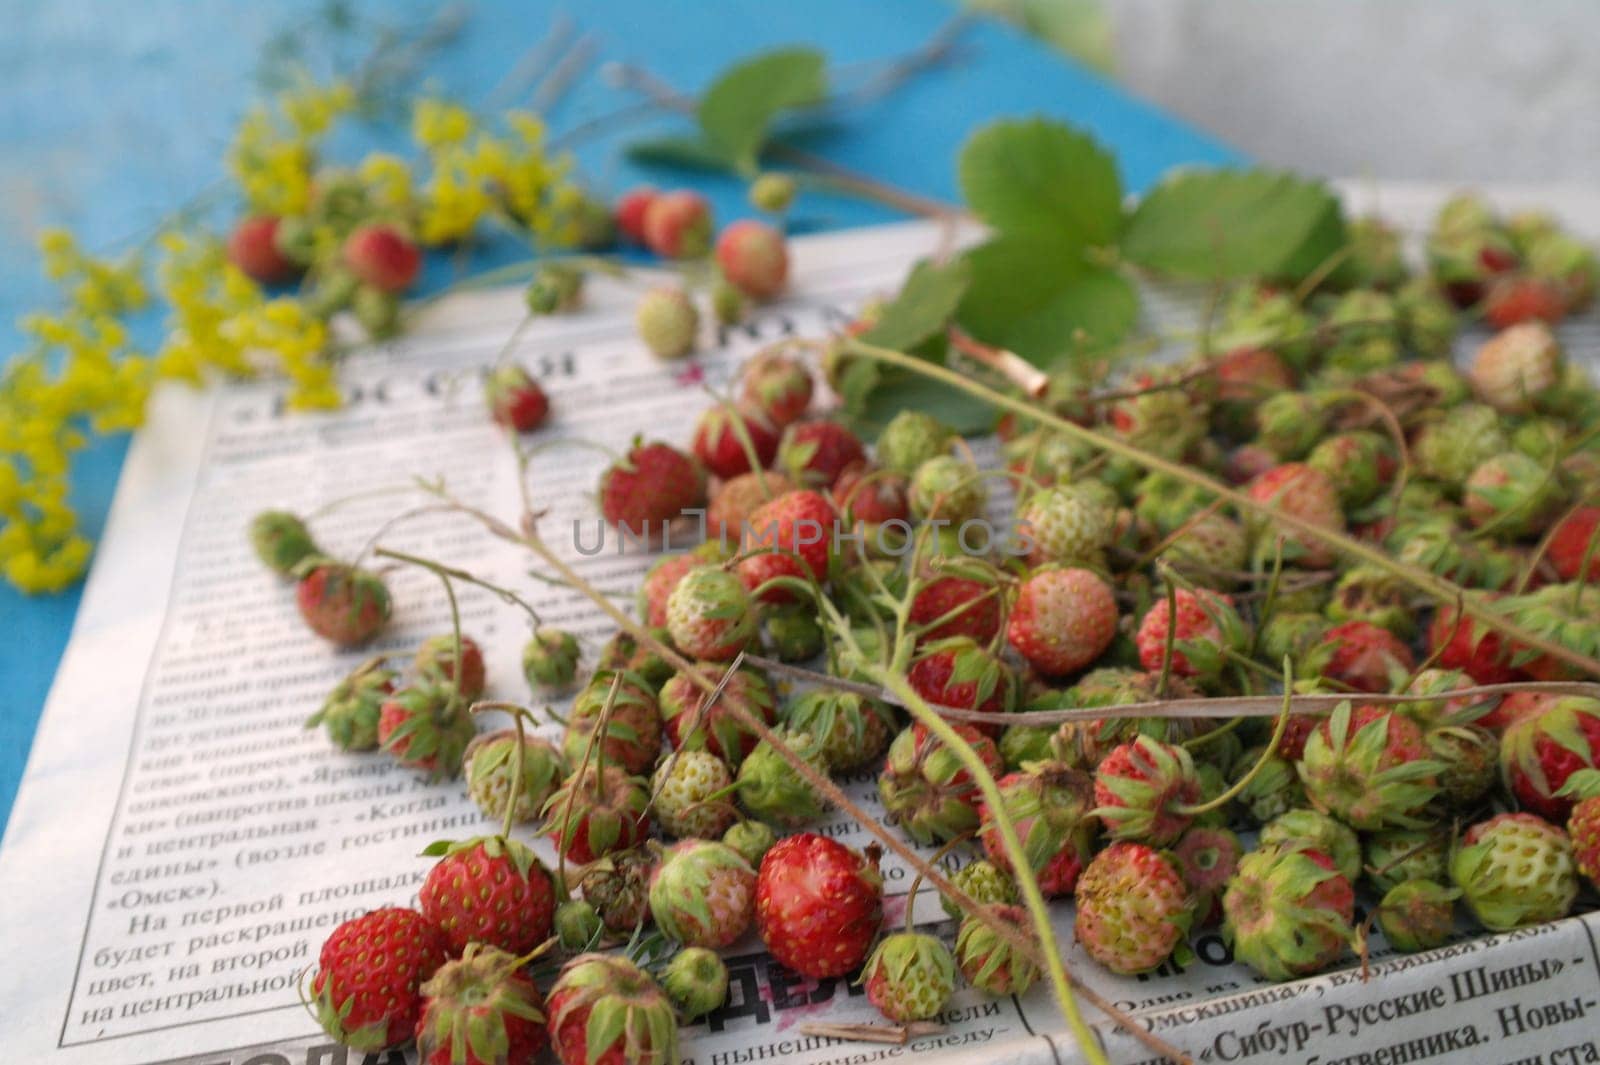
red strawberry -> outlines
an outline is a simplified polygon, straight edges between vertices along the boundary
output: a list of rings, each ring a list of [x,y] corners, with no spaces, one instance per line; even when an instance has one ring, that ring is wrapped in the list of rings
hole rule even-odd
[[[1154,672],[1161,671],[1165,659],[1168,634],[1176,617],[1171,664],[1173,674],[1186,677],[1215,676],[1223,664],[1222,648],[1239,648],[1241,623],[1234,611],[1232,597],[1203,589],[1198,592],[1180,588],[1175,590],[1170,608],[1166,597],[1157,600],[1141,620],[1135,637],[1141,664],[1145,669]]]
[[[1008,641],[1035,669],[1048,676],[1063,676],[1084,669],[1104,652],[1116,635],[1118,614],[1114,596],[1104,580],[1088,569],[1051,567],[1036,570],[1021,583],[1008,623]]]
[[[614,212],[618,230],[629,240],[637,244],[646,243],[645,218],[650,207],[659,195],[658,189],[647,185],[633,188],[624,193],[617,201]]]
[[[834,483],[844,468],[865,460],[864,446],[854,434],[838,423],[822,419],[794,422],[785,428],[775,462],[795,483],[808,488],[824,488]]]
[[[760,506],[749,516],[741,543],[741,553],[746,556],[738,563],[738,572],[747,587],[755,591],[774,577],[789,577],[820,582],[827,578],[834,531],[835,513],[827,499],[816,492],[802,489],[787,493]],[[767,602],[786,602],[795,599],[795,592],[780,587],[766,590],[760,597]]]
[[[741,402],[759,411],[775,426],[785,427],[803,416],[810,404],[814,387],[811,375],[802,362],[778,350],[767,350],[751,358],[741,369]]]
[[[337,927],[321,947],[318,971],[311,984],[315,1014],[323,1029],[338,1042],[353,1049],[370,1053],[401,1045],[411,1039],[423,1004],[419,989],[448,958],[448,946],[442,933],[420,914],[411,909],[393,907],[379,909],[347,921]]]
[[[1186,749],[1142,735],[1113,749],[1095,769],[1095,812],[1112,838],[1140,840],[1162,848],[1176,842],[1194,819],[1184,807],[1201,802],[1201,786],[1192,759]]]
[[[679,580],[668,601],[667,626],[674,645],[691,658],[719,661],[731,660],[758,635],[760,624],[753,601],[738,575],[717,566],[706,565],[693,569]]]
[[[1331,858],[1315,850],[1268,846],[1246,854],[1223,896],[1224,934],[1233,946],[1236,958],[1270,980],[1283,981],[1317,972],[1340,958],[1351,943],[1355,896],[1351,883],[1337,868]]]
[[[403,291],[413,284],[421,270],[422,258],[420,250],[412,240],[395,227],[386,223],[370,223],[353,230],[343,244],[342,255],[346,266],[363,282],[383,292],[396,293]]]
[[[478,699],[484,692],[486,673],[482,650],[471,637],[464,635],[460,638],[462,668],[457,676],[454,633],[445,633],[427,639],[418,649],[413,660],[413,667],[418,675],[429,683],[454,685],[463,700],[470,703]]]
[[[365,642],[377,633],[389,619],[392,601],[382,578],[374,573],[327,559],[316,559],[304,564],[296,588],[297,607],[307,626],[319,636],[342,647],[351,647]]]
[[[770,726],[776,721],[776,700],[770,687],[762,675],[747,668],[733,673],[714,704],[702,712],[706,694],[686,673],[676,673],[665,683],[660,694],[661,716],[669,741],[675,749],[709,751],[736,768],[754,748],[759,739],[732,708],[738,707]],[[715,683],[721,678],[723,667],[707,665],[699,668],[703,677]]]
[[[645,781],[628,774],[621,766],[607,764],[599,771],[593,764],[574,773],[547,800],[544,807],[545,822],[541,831],[549,836],[570,862],[586,864],[605,855],[632,847],[646,837],[649,794]]]
[[[1345,527],[1345,517],[1340,505],[1337,489],[1325,473],[1304,463],[1292,462],[1274,467],[1251,481],[1247,490],[1250,497],[1257,502],[1315,525],[1340,533]],[[1333,564],[1334,552],[1320,540],[1310,535],[1286,527],[1281,531],[1285,542],[1285,557],[1307,567],[1323,567]]]
[[[453,777],[459,772],[465,748],[475,735],[473,721],[459,695],[452,688],[431,684],[416,684],[397,691],[382,704],[378,724],[378,739],[382,748],[390,753],[403,765],[422,770],[433,780]]]
[[[1600,584],[1600,544],[1595,544],[1600,531],[1600,507],[1584,506],[1576,509],[1560,521],[1551,536],[1546,557],[1556,570],[1562,581],[1576,581],[1587,560],[1588,566],[1585,581]]]
[[[1567,821],[1567,830],[1572,843],[1574,863],[1581,875],[1588,879],[1591,884],[1600,889],[1600,793],[1577,801]]]
[[[700,507],[705,501],[705,473],[693,459],[667,444],[659,442],[636,442],[625,457],[608,468],[601,477],[599,489],[601,512],[607,522],[643,534],[652,526],[672,522],[686,510]]]
[[[528,432],[537,428],[545,421],[549,411],[549,398],[537,381],[519,364],[505,364],[492,369],[485,381],[485,398],[491,417],[497,424],[518,432]]]
[[[757,873],[740,853],[722,842],[688,838],[668,848],[650,881],[649,896],[651,911],[657,927],[677,943],[716,950],[730,946],[746,933],[753,915],[753,895]]]
[[[1365,705],[1352,709],[1342,702],[1308,739],[1297,770],[1312,806],[1361,831],[1421,827],[1420,812],[1439,792],[1437,774],[1446,766],[1432,759],[1420,728],[1410,719],[1383,706]]]
[[[923,644],[906,675],[909,685],[926,700],[933,704],[1000,715],[1009,712],[1015,701],[1016,680],[1010,669],[997,657],[970,639],[957,637]],[[987,735],[998,732],[999,722],[993,725],[976,726]]]
[[[714,492],[707,508],[707,535],[723,545],[739,543],[744,525],[757,508],[795,489],[794,485],[781,473],[771,470],[742,474],[720,484]]]
[[[1524,717],[1535,714],[1552,705],[1561,697],[1551,693],[1532,691],[1515,691],[1503,697],[1495,708],[1472,723],[1501,735],[1510,725]]]
[[[1569,814],[1574,803],[1569,796],[1557,795],[1572,775],[1582,770],[1600,767],[1600,701],[1576,697],[1563,697],[1537,712],[1514,721],[1506,730],[1500,746],[1500,768],[1504,785],[1522,807],[1558,822]]]
[[[1536,320],[1552,323],[1558,322],[1565,316],[1567,309],[1565,294],[1561,286],[1553,281],[1529,275],[1510,274],[1499,277],[1491,282],[1484,297],[1483,315],[1494,329],[1505,329],[1522,322]]]
[[[1294,714],[1288,721],[1276,749],[1279,756],[1290,762],[1298,762],[1303,755],[1305,745],[1310,736],[1326,718],[1327,714]]]
[[[918,722],[903,730],[891,744],[877,786],[888,820],[899,825],[913,838],[924,845],[955,839],[978,828],[980,791],[977,782],[956,753]],[[952,724],[957,734],[972,747],[992,776],[1001,773],[1003,766],[995,741],[967,724]]]
[[[275,284],[290,280],[298,271],[297,265],[283,255],[275,241],[280,219],[275,216],[252,216],[240,220],[228,238],[226,251],[229,261],[252,279],[263,284]]]
[[[552,933],[556,891],[550,874],[527,846],[497,835],[452,843],[435,843],[422,853],[439,857],[419,892],[419,906],[424,916],[440,929],[454,954],[462,953],[470,942],[483,943],[516,955],[528,953]]]
[[[909,622],[920,629],[919,642],[923,644],[956,636],[964,636],[980,644],[987,644],[997,634],[1000,624],[1000,591],[994,584],[954,575],[937,577],[922,587],[913,598],[909,610]]]
[[[709,206],[704,197],[690,190],[677,190],[656,196],[643,211],[643,231],[645,242],[652,252],[665,258],[694,258],[705,254],[710,245],[711,221]]]
[[[691,449],[700,462],[716,476],[727,479],[770,464],[778,449],[778,433],[774,426],[758,413],[750,410],[731,411],[718,404],[705,410],[696,425],[692,439]]]
[[[1153,969],[1175,953],[1185,951],[1196,900],[1170,855],[1141,843],[1123,841],[1114,843],[1096,855],[1080,879],[1076,892],[1075,938],[1091,957],[1113,972],[1132,975]]]
[[[416,1031],[420,1065],[505,1065],[512,1062],[532,1062],[542,1053],[548,1042],[542,996],[530,977],[520,971],[522,962],[516,955],[474,942],[461,959],[444,964],[422,988],[425,1004]]]
[[[1003,807],[1011,817],[1042,892],[1049,897],[1069,895],[1092,852],[1097,823],[1091,812],[1094,804],[1094,784],[1089,774],[1058,762],[1028,763],[1028,768],[1008,774],[998,781]],[[991,863],[1009,873],[1013,870],[992,811],[985,802],[979,805],[982,843]]]
[[[1262,400],[1275,393],[1290,391],[1295,387],[1294,374],[1282,357],[1270,349],[1246,346],[1233,349],[1217,357],[1214,362],[1214,373],[1217,384],[1216,400],[1212,409],[1212,423],[1222,431],[1238,438],[1253,436],[1256,421],[1255,410]]]
[[[1247,443],[1229,451],[1225,457],[1223,468],[1224,475],[1230,484],[1241,485],[1249,483],[1264,475],[1279,464],[1279,458],[1275,452],[1261,444]]]
[[[759,221],[746,219],[734,222],[723,230],[716,241],[715,256],[724,277],[744,294],[755,300],[768,300],[780,293],[788,279],[788,254],[783,235],[771,226]]]
[[[684,575],[706,562],[691,551],[664,556],[653,564],[641,582],[638,598],[639,614],[650,628],[664,628],[667,623],[667,603],[673,590]]]
[[[595,953],[579,955],[566,963],[548,995],[549,1030],[553,1047],[561,1065],[667,1065],[678,1061],[678,1022],[669,999],[651,976],[625,958]]]
[[[1501,636],[1470,617],[1462,616],[1457,624],[1457,611],[1451,606],[1440,606],[1428,630],[1428,648],[1438,668],[1462,670],[1480,685],[1505,683],[1515,678],[1516,671],[1511,664],[1511,653]]]
[[[644,774],[654,765],[660,750],[662,728],[659,716],[657,695],[639,673],[623,669],[620,682],[616,671],[602,667],[597,670],[574,700],[568,716],[562,744],[563,752],[569,765],[577,766],[587,758],[593,763],[602,760],[607,764],[620,766],[630,774]],[[596,742],[593,737],[609,702],[611,708],[604,735]],[[615,698],[610,692],[616,683]]]
[[[1354,620],[1329,628],[1323,637],[1322,648],[1328,649],[1328,657],[1321,670],[1322,676],[1361,692],[1389,692],[1396,682],[1415,670],[1415,660],[1410,648],[1391,632],[1367,621]]]
[[[909,522],[910,516],[908,495],[909,481],[905,475],[863,462],[848,465],[834,481],[830,490],[831,498],[841,513],[848,513],[854,521],[876,526],[889,521]]]
[[[844,975],[861,966],[882,922],[882,878],[878,870],[876,847],[863,855],[836,841],[813,833],[802,833],[779,840],[764,856],[758,874],[756,890],[756,920],[761,939],[776,960],[801,975],[819,979]]]

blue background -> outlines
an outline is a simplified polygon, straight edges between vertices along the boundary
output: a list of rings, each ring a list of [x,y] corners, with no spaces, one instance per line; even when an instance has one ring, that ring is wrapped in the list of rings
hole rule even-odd
[[[0,276],[0,359],[18,350],[17,316],[50,303],[52,292],[39,272],[32,243],[44,226],[68,226],[91,251],[121,248],[222,176],[222,154],[237,120],[260,94],[262,60],[273,40],[289,29],[313,39],[302,58],[317,75],[352,66],[368,53],[382,25],[414,30],[435,16],[437,5],[351,3],[356,28],[347,34],[329,30],[326,2],[151,0],[128,5],[89,0],[0,0]],[[416,82],[470,105],[482,105],[561,14],[595,42],[595,58],[548,116],[553,133],[634,102],[638,95],[609,86],[599,69],[606,60],[639,64],[681,91],[697,92],[729,61],[765,47],[802,43],[819,47],[834,65],[886,59],[917,48],[956,13],[934,0],[601,0],[560,4],[510,1],[470,5],[458,36],[422,64]],[[969,132],[995,117],[1047,113],[1086,128],[1116,152],[1128,191],[1138,192],[1176,163],[1237,161],[1236,153],[1137,101],[1007,26],[986,19],[967,28],[951,61],[912,80],[887,97],[785,139],[845,166],[925,196],[957,200],[954,157]],[[8,815],[38,718],[79,604],[79,592],[27,599],[0,583],[0,816]],[[743,183],[728,177],[644,170],[623,158],[622,146],[646,132],[685,132],[684,120],[665,116],[578,146],[579,169],[606,198],[642,181],[695,185],[712,198],[719,220],[749,213]],[[99,537],[127,443],[119,439],[97,443],[78,458],[75,498],[90,535]],[[859,200],[807,195],[797,211],[798,229],[828,229],[894,220],[897,213]],[[332,146],[335,156],[377,146],[403,151],[404,124],[353,129]],[[449,275],[443,262],[429,264],[428,287],[438,287]],[[486,265],[516,255],[513,249],[490,247],[479,261]],[[159,321],[145,322],[144,343],[158,342]],[[219,229],[228,221],[225,203],[214,216]]]

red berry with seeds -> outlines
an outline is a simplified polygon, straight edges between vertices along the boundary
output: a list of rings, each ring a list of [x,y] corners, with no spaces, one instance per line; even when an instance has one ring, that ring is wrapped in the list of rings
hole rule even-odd
[[[1204,589],[1196,591],[1178,587],[1174,592],[1170,605],[1166,598],[1157,599],[1141,620],[1135,638],[1141,664],[1149,671],[1159,672],[1166,660],[1169,631],[1173,645],[1170,670],[1180,677],[1216,677],[1225,661],[1224,649],[1240,650],[1244,635],[1243,624],[1234,610],[1231,597]]]
[[[456,638],[454,633],[444,633],[429,638],[419,647],[413,659],[413,668],[419,677],[431,684],[442,685],[453,685],[463,700],[470,703],[481,697],[485,688],[486,672],[482,649],[470,636],[462,635],[460,639],[460,667],[458,671],[456,659]]]
[[[1454,607],[1440,606],[1427,632],[1429,654],[1438,668],[1462,670],[1480,685],[1505,683],[1515,678],[1516,671],[1511,664],[1511,652],[1500,635],[1469,616],[1458,616]]]
[[[1014,824],[1040,888],[1048,898],[1071,894],[1082,870],[1092,853],[1097,822],[1092,813],[1094,805],[1094,782],[1088,773],[1057,762],[1032,763],[997,780],[1004,809]],[[986,854],[995,866],[1009,873],[1014,872],[993,812],[986,803],[979,803],[980,835]]]
[[[756,921],[763,944],[782,965],[804,976],[820,979],[848,974],[862,964],[882,922],[882,878],[878,870],[876,849],[870,848],[865,856],[837,841],[811,833],[802,833],[779,840],[763,857],[756,884]]]
[[[423,1006],[420,988],[448,959],[448,946],[442,933],[422,915],[411,909],[392,907],[379,909],[347,921],[337,927],[321,947],[318,970],[311,983],[313,1009],[322,1028],[340,1044],[369,1053],[401,1045],[411,1039]]]
[[[958,755],[918,722],[902,731],[891,744],[878,780],[879,794],[888,820],[899,825],[911,837],[924,845],[954,839],[978,828],[980,792],[977,783]],[[951,728],[972,747],[992,775],[998,775],[1004,767],[994,741],[968,725],[954,723]]]
[[[1136,840],[1164,847],[1176,842],[1193,821],[1194,814],[1186,808],[1202,800],[1201,784],[1191,757],[1186,749],[1142,735],[1113,749],[1095,768],[1095,812],[1112,838]]]
[[[1080,879],[1075,894],[1076,906],[1075,937],[1090,956],[1113,972],[1130,975],[1150,971],[1185,946],[1193,915],[1195,899],[1169,855],[1141,843],[1115,842],[1094,857]]]
[[[1009,642],[1037,671],[1048,676],[1063,676],[1081,671],[1102,655],[1116,635],[1118,614],[1115,599],[1106,581],[1091,571],[1079,568],[1045,568],[1032,572],[1018,587],[1016,599],[1009,618],[1007,633]]]
[[[1274,467],[1251,481],[1246,490],[1253,500],[1292,517],[1333,532],[1342,532],[1345,527],[1345,517],[1340,504],[1337,488],[1324,472],[1305,463],[1291,462]],[[1334,552],[1314,535],[1281,525],[1276,531],[1284,539],[1284,559],[1309,567],[1326,567],[1334,561]],[[1271,549],[1270,539],[1266,548]]]
[[[228,238],[226,249],[228,260],[254,281],[268,285],[281,283],[294,277],[299,272],[296,264],[284,256],[277,246],[276,237],[280,219],[275,216],[253,216],[240,220]]]
[[[620,766],[630,774],[644,774],[654,765],[660,750],[662,731],[656,694],[645,679],[634,670],[597,669],[574,701],[568,715],[562,743],[563,754],[570,766],[602,760],[607,764]],[[595,734],[603,716],[606,720],[604,732],[597,741]]]
[[[750,410],[731,410],[718,404],[709,408],[701,415],[693,434],[691,448],[694,454],[707,469],[718,477],[729,479],[770,464],[777,452],[779,439],[777,429],[760,414]]]
[[[614,212],[617,228],[628,240],[636,244],[646,244],[645,218],[650,207],[659,196],[659,191],[651,186],[638,186],[624,193],[617,201]]]
[[[383,292],[398,293],[410,287],[419,275],[422,263],[421,251],[413,241],[396,227],[386,223],[370,223],[353,230],[344,242],[342,253],[344,263],[359,280]]]
[[[715,247],[715,257],[724,277],[747,296],[758,301],[770,299],[780,293],[786,284],[788,272],[788,252],[783,235],[771,226],[759,221],[746,219],[734,222],[725,228],[718,238]]]
[[[1567,829],[1572,845],[1574,862],[1578,872],[1594,886],[1600,889],[1600,790],[1596,790],[1600,780],[1592,776],[1586,780],[1588,796],[1577,801],[1567,819]]]
[[[1447,767],[1432,758],[1420,728],[1405,715],[1377,706],[1355,707],[1342,702],[1308,739],[1297,769],[1312,806],[1361,831],[1423,827],[1423,810],[1439,793],[1438,774]]]
[[[1600,701],[1567,695],[1507,726],[1500,747],[1500,768],[1504,785],[1522,807],[1555,821],[1563,820],[1572,810],[1573,799],[1559,793],[1573,775],[1585,769],[1600,767]]]
[[[794,490],[794,485],[781,473],[769,470],[742,474],[722,483],[714,490],[707,508],[706,520],[707,536],[719,544],[736,546],[740,540],[744,526],[756,510],[766,503]]]
[[[1584,506],[1575,509],[1560,521],[1551,535],[1546,557],[1563,581],[1576,581],[1582,573],[1587,582],[1600,583],[1600,507]]]
[[[754,604],[747,589],[736,574],[717,566],[702,566],[691,570],[680,579],[669,597],[667,607],[667,628],[675,647],[692,658],[716,661],[732,659],[758,635],[759,623]]]
[[[398,690],[382,704],[378,724],[379,745],[403,765],[421,770],[434,780],[454,777],[460,770],[465,749],[475,735],[475,726],[462,698],[449,686],[418,684]]]
[[[748,518],[741,541],[742,558],[738,565],[739,576],[753,592],[773,578],[786,577],[819,583],[827,579],[836,517],[832,505],[818,492],[802,489],[787,493],[759,506]],[[774,587],[759,594],[763,601],[773,603],[793,601],[797,594],[788,588]]]
[[[761,413],[775,426],[784,427],[800,419],[809,407],[814,387],[812,376],[802,361],[777,350],[768,350],[756,355],[743,365],[740,376],[740,401]]]
[[[419,891],[419,905],[423,915],[440,929],[454,954],[463,953],[469,943],[483,943],[517,956],[529,952],[551,934],[555,904],[555,890],[551,875],[527,846],[497,835],[453,843],[434,844],[422,853],[440,857]]]
[[[678,1020],[672,1004],[654,978],[629,960],[605,954],[589,953],[569,960],[551,987],[547,1002],[548,1025],[552,1046],[561,1065],[671,1065],[678,1061]]]
[[[752,920],[756,872],[736,850],[721,842],[689,838],[668,848],[652,877],[649,890],[649,904],[657,927],[677,943],[716,950],[728,947],[744,935]]]
[[[690,675],[680,672],[673,675],[660,690],[660,709],[665,731],[672,746],[679,750],[706,750],[736,768],[757,745],[759,737],[745,722],[744,716],[754,717],[770,727],[776,720],[776,699],[770,686],[760,673],[741,668],[730,676],[716,700],[705,709],[708,693]],[[701,678],[714,686],[722,679],[725,668],[708,664],[697,668]]]
[[[1556,281],[1529,275],[1511,274],[1495,278],[1489,285],[1484,297],[1483,308],[1484,317],[1491,327],[1501,331],[1523,322],[1538,321],[1554,324],[1564,318],[1568,308],[1564,288]]]
[[[1415,660],[1410,648],[1392,632],[1366,621],[1354,620],[1327,629],[1318,652],[1327,656],[1321,670],[1321,676],[1360,692],[1389,692],[1415,669]]]
[[[1315,973],[1337,962],[1353,941],[1354,892],[1350,881],[1337,870],[1331,858],[1314,850],[1268,846],[1245,855],[1223,897],[1225,937],[1232,943],[1235,958],[1269,980],[1284,981]]]
[[[608,468],[601,477],[599,489],[601,511],[606,521],[642,534],[649,529],[676,520],[687,510],[700,507],[705,501],[705,473],[693,459],[667,444],[659,442],[636,442],[625,457]]]
[[[296,603],[303,620],[319,636],[341,647],[357,646],[372,638],[387,622],[391,609],[390,595],[381,577],[374,573],[328,559],[316,559],[303,564],[296,588]]]
[[[999,631],[1001,610],[1000,589],[993,583],[954,575],[937,577],[922,587],[911,600],[908,617],[912,625],[920,629],[919,642],[926,643],[954,637],[966,637],[980,644],[987,644]]]
[[[910,687],[930,703],[996,715],[996,723],[975,726],[986,734],[994,734],[1001,727],[997,717],[1012,710],[1016,696],[1016,678],[1007,665],[998,657],[969,638],[956,637],[923,644],[906,675]]]
[[[876,527],[890,521],[910,522],[909,481],[905,475],[860,461],[845,467],[833,482],[829,494],[841,514],[848,514],[854,522]]]
[[[501,1065],[535,1060],[548,1044],[543,999],[532,979],[521,971],[523,961],[517,955],[476,943],[469,945],[461,959],[444,964],[423,987],[424,1009],[415,1031],[420,1065]]]
[[[530,432],[542,425],[548,416],[550,404],[548,396],[538,382],[520,364],[505,364],[492,369],[485,381],[485,400],[493,422],[517,432]]]
[[[828,420],[819,419],[792,423],[785,429],[776,457],[777,466],[797,484],[809,488],[825,488],[833,484],[847,467],[865,461],[864,447],[858,437],[843,426]]]
[[[712,224],[709,206],[704,197],[690,190],[675,190],[654,197],[643,212],[643,233],[646,245],[657,255],[671,259],[694,258],[705,254],[709,250]]]
[[[646,837],[649,794],[646,782],[629,774],[620,766],[608,764],[599,769],[592,765],[573,773],[545,803],[543,833],[549,836],[570,863],[586,864],[606,855],[632,847]]]

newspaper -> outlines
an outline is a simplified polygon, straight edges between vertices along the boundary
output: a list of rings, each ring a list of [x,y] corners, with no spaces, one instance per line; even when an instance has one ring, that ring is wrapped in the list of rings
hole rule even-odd
[[[160,393],[129,454],[109,523],[0,854],[0,1045],[10,1060],[67,1065],[178,1062],[212,1065],[333,1065],[414,1062],[414,1050],[362,1057],[330,1044],[300,1003],[300,979],[335,924],[370,907],[411,902],[431,863],[417,854],[430,841],[492,831],[458,784],[429,784],[383,755],[342,755],[302,723],[330,686],[374,649],[337,654],[298,623],[291,589],[257,564],[242,533],[251,514],[271,506],[311,513],[333,497],[356,496],[312,523],[319,542],[350,556],[417,498],[375,490],[439,476],[459,498],[510,520],[518,508],[515,463],[503,439],[482,414],[478,374],[498,357],[524,314],[515,291],[455,295],[436,304],[414,334],[351,357],[342,374],[350,401],[337,415],[291,416],[270,382]],[[1070,904],[1054,906],[1069,968],[1100,995],[1197,1060],[1384,1064],[1423,1060],[1600,1062],[1600,917],[1578,918],[1508,936],[1470,938],[1430,954],[1397,957],[1375,938],[1369,967],[1284,986],[1265,983],[1234,962],[1215,928],[1195,931],[1193,965],[1128,979],[1106,974],[1073,945]],[[835,329],[864,300],[894,291],[910,263],[940,247],[952,234],[918,223],[796,240],[794,293],[737,328],[708,332],[698,357],[678,364],[653,361],[632,335],[639,280],[595,282],[585,313],[542,320],[519,335],[512,353],[544,379],[555,413],[540,438],[625,447],[635,432],[678,442],[745,356],[778,338]],[[784,1061],[837,1065],[892,1059],[1065,1063],[1084,1060],[1045,986],[999,1001],[962,988],[941,1018],[945,1030],[899,1047],[803,1035],[805,1021],[876,1022],[859,986],[800,978],[771,960],[753,933],[726,953],[732,981],[728,1005],[682,1031],[682,1057],[699,1065]],[[548,621],[579,633],[589,658],[612,629],[577,593],[536,579],[531,558],[459,515],[423,511],[382,531],[382,543],[466,568],[523,592]],[[653,556],[637,550],[590,553],[597,514],[591,495],[606,456],[575,442],[541,449],[530,479],[545,536],[590,580],[626,603]],[[528,693],[516,665],[527,622],[487,591],[459,586],[463,628],[485,647],[491,693],[518,701]],[[397,613],[376,649],[403,651],[450,626],[436,579],[414,568],[390,573]],[[1113,1062],[1152,1061],[1150,1050],[1086,1005],[1084,1009]],[[892,856],[884,860],[887,924],[902,923],[913,874]],[[932,890],[919,892],[912,923],[950,939],[955,932]],[[1172,320],[1194,301],[1162,293],[1146,301],[1147,318]],[[816,828],[859,847],[870,840],[860,826],[841,816]],[[875,809],[875,780],[869,773],[841,782],[853,797]],[[1600,232],[1598,201],[1577,200],[1589,233]],[[1401,221],[1421,225],[1429,199],[1418,195]]]

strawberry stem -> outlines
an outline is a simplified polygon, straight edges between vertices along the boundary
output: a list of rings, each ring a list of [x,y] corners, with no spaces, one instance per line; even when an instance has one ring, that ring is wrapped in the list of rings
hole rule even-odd
[[[535,607],[519,594],[507,588],[480,577],[470,572],[419,556],[381,546],[372,551],[375,557],[388,558],[428,569],[433,572],[480,587],[495,594],[508,604],[518,607],[524,611],[534,626],[542,625],[542,620]]]
[[[510,840],[516,805],[523,795],[526,754],[525,741],[524,718],[532,718],[531,711],[520,705],[506,701],[486,700],[474,703],[469,708],[469,713],[476,714],[492,710],[508,713],[513,719],[517,743],[517,753],[513,771],[512,788],[503,821],[501,836]]]
[[[1290,659],[1286,654],[1282,665],[1283,701],[1272,736],[1250,769],[1230,787],[1206,802],[1176,807],[1176,812],[1190,816],[1198,816],[1223,807],[1244,791],[1274,756],[1290,719],[1293,696],[1293,671]]]

